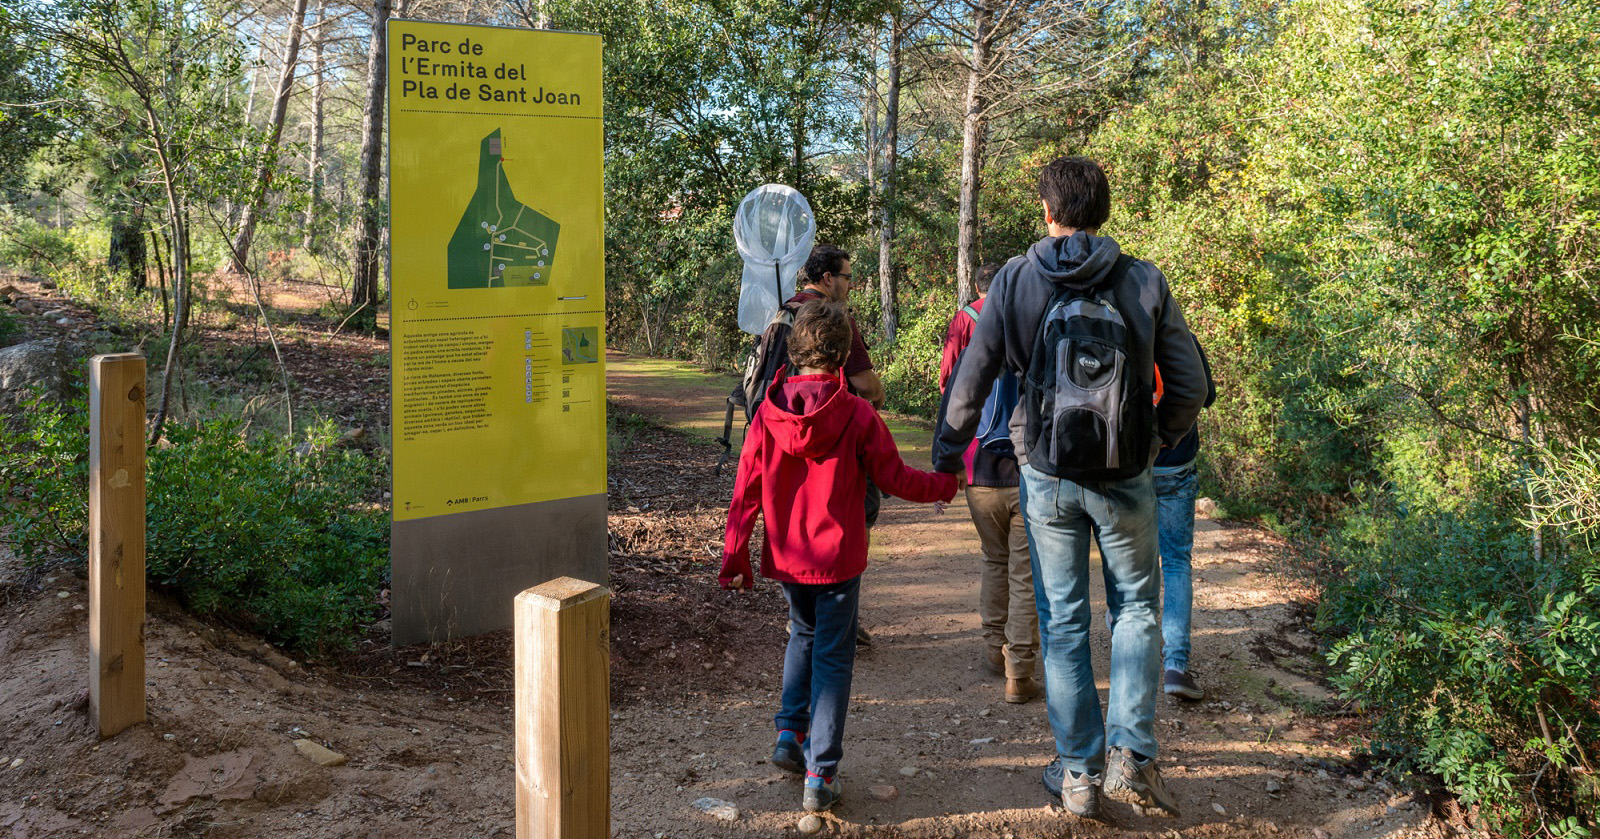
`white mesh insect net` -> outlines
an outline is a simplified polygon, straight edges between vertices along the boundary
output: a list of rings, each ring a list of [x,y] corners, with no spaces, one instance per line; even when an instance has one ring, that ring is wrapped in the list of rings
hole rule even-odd
[[[747,194],[736,209],[733,225],[735,243],[744,262],[737,322],[743,331],[757,335],[762,333],[781,304],[795,293],[796,276],[812,249],[816,226],[809,203],[799,191],[785,185],[766,184]]]

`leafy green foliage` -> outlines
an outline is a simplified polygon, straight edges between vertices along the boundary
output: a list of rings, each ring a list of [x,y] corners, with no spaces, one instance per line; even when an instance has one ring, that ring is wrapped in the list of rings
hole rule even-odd
[[[33,152],[50,144],[59,125],[54,104],[59,80],[55,71],[32,38],[25,24],[8,5],[0,7],[0,102],[8,103],[0,109],[0,197],[21,196],[29,185],[25,176],[27,160]]]
[[[646,4],[613,0],[565,0],[544,6],[560,28],[593,31],[603,34],[606,99],[606,255],[608,336],[629,349],[726,365],[748,341],[735,325],[740,268],[731,233],[733,211],[743,194],[766,182],[794,185],[809,197],[820,221],[818,241],[844,241],[859,233],[866,213],[866,189],[825,170],[822,152],[854,128],[847,110],[824,104],[855,55],[846,27],[872,21],[883,4],[870,0],[823,2],[673,0]]]
[[[1600,555],[1590,543],[1545,543],[1541,552],[1515,520],[1515,501],[1487,488],[1453,511],[1411,504],[1395,493],[1370,493],[1362,510],[1325,549],[1338,557],[1343,570],[1319,611],[1323,629],[1341,636],[1330,654],[1340,690],[1369,712],[1379,735],[1409,767],[1438,773],[1492,829],[1505,835],[1581,836],[1600,799],[1593,763],[1600,743]]]
[[[153,583],[172,589],[191,610],[240,623],[279,643],[317,654],[349,644],[360,625],[374,619],[379,609],[377,596],[388,571],[388,518],[381,506],[370,502],[383,475],[382,463],[360,452],[334,448],[336,429],[329,424],[312,429],[300,442],[271,435],[247,437],[237,420],[209,420],[171,426],[166,442],[149,452],[147,466],[147,573]],[[25,561],[36,562],[55,556],[81,557],[85,551],[88,423],[83,404],[64,407],[40,399],[25,412],[19,428],[0,429],[0,496],[9,499],[0,518],[0,532]]]
[[[52,273],[77,261],[79,257],[73,242],[67,234],[41,224],[29,217],[9,208],[0,208],[0,265],[23,272],[37,274]]]
[[[913,316],[897,337],[894,353],[881,366],[880,374],[887,390],[887,407],[892,410],[927,417],[935,416],[940,400],[938,375],[944,339],[951,319],[958,311],[954,285],[927,291],[918,298],[903,299],[902,308]]]
[[[88,427],[87,403],[81,398],[64,407],[37,393],[26,400],[19,418],[12,423],[0,422],[0,519],[0,536],[25,563],[37,563],[58,555],[83,556],[87,550]]]
[[[0,310],[0,347],[5,347],[19,340],[24,333],[23,328],[14,315],[4,310]]]

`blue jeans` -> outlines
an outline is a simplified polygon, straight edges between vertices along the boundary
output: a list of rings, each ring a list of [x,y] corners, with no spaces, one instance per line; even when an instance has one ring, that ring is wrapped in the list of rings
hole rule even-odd
[[[1191,463],[1174,473],[1152,476],[1157,500],[1158,541],[1163,582],[1162,651],[1165,668],[1187,672],[1189,659],[1193,592],[1192,573],[1192,553],[1194,537],[1195,504],[1198,491],[1197,468]]]
[[[1154,489],[1149,471],[1127,480],[1098,484],[1081,484],[1048,476],[1024,464],[1021,485],[1040,624],[1048,716],[1056,741],[1056,752],[1067,770],[1098,775],[1104,771],[1106,747],[1125,747],[1151,759],[1158,753],[1152,722],[1161,673],[1157,611],[1161,583],[1158,568]],[[1092,667],[1089,640],[1091,613],[1088,560],[1091,535],[1099,541],[1108,596],[1120,605],[1112,636],[1109,705],[1103,718]]]
[[[832,778],[842,755],[842,738],[851,689],[855,653],[860,576],[844,582],[820,585],[780,583],[788,603],[791,628],[785,655],[781,707],[775,719],[776,730],[793,730],[806,736],[804,747],[808,772]]]

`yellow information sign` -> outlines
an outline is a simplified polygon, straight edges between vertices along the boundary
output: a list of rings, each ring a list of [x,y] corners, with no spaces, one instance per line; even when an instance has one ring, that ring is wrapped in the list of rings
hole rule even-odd
[[[392,312],[393,515],[396,522],[606,493],[601,42],[596,35],[394,20],[388,26]]]

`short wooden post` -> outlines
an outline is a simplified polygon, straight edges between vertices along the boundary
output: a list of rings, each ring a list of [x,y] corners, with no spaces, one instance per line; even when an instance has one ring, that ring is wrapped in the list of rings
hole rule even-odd
[[[103,739],[146,720],[145,661],[145,404],[146,362],[139,354],[96,355],[90,362],[89,615],[90,647],[90,710]]]
[[[610,839],[609,742],[609,589],[565,576],[522,592],[515,600],[516,835],[518,839]]]

